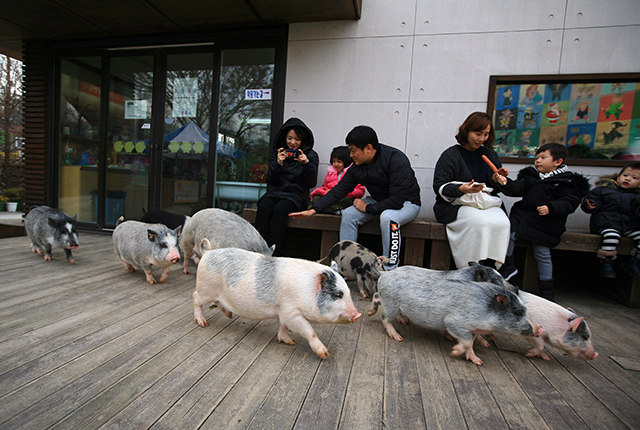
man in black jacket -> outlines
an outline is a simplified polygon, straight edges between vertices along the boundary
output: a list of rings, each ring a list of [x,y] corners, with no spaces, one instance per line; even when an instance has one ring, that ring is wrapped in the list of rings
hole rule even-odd
[[[405,154],[397,149],[380,143],[374,130],[367,126],[358,126],[349,132],[345,140],[355,165],[350,168],[338,184],[328,193],[308,210],[289,214],[295,218],[306,218],[322,212],[348,194],[357,185],[362,183],[367,189],[371,197],[355,200],[353,206],[343,210],[340,233],[340,240],[348,240],[357,241],[358,229],[361,224],[379,217],[382,235],[383,253],[390,259],[385,268],[390,269],[397,267],[400,247],[400,226],[410,222],[417,217],[421,207],[420,189],[409,161]]]

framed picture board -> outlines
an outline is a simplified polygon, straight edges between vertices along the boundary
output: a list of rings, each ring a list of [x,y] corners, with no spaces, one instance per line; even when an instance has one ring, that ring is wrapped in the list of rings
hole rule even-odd
[[[534,158],[537,148],[546,143],[556,142],[567,146],[571,164],[598,165],[623,165],[635,160],[640,161],[640,73],[628,74],[500,76],[491,76],[487,111],[493,117],[496,136],[494,147],[504,162],[525,162]]]

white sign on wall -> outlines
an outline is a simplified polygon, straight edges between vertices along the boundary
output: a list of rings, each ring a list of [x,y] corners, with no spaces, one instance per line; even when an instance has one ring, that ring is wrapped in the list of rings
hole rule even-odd
[[[271,100],[271,89],[248,89],[246,90],[245,91],[245,100]]]
[[[147,117],[148,100],[125,100],[125,119],[146,119]]]
[[[174,80],[173,109],[173,117],[195,117],[197,112],[197,99],[198,93],[197,82],[197,78],[179,78]]]

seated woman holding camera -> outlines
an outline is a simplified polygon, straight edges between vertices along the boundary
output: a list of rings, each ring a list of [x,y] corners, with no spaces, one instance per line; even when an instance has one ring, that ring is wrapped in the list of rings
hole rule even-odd
[[[256,228],[270,246],[275,245],[274,255],[279,256],[283,255],[282,247],[287,226],[288,215],[292,212],[298,212],[306,209],[310,198],[309,189],[316,186],[319,161],[317,153],[313,150],[314,142],[313,134],[303,121],[297,118],[291,118],[286,121],[278,132],[274,141],[273,150],[266,178],[267,184],[267,193],[259,200],[255,224]]]

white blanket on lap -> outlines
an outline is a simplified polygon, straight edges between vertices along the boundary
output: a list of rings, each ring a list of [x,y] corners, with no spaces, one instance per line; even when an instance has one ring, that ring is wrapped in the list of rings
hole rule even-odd
[[[457,268],[465,268],[471,260],[476,262],[487,259],[492,259],[496,261],[496,268],[503,264],[509,243],[510,233],[510,222],[504,211],[499,206],[482,210],[467,206],[461,206],[456,221],[446,225],[447,236],[455,262]]]

